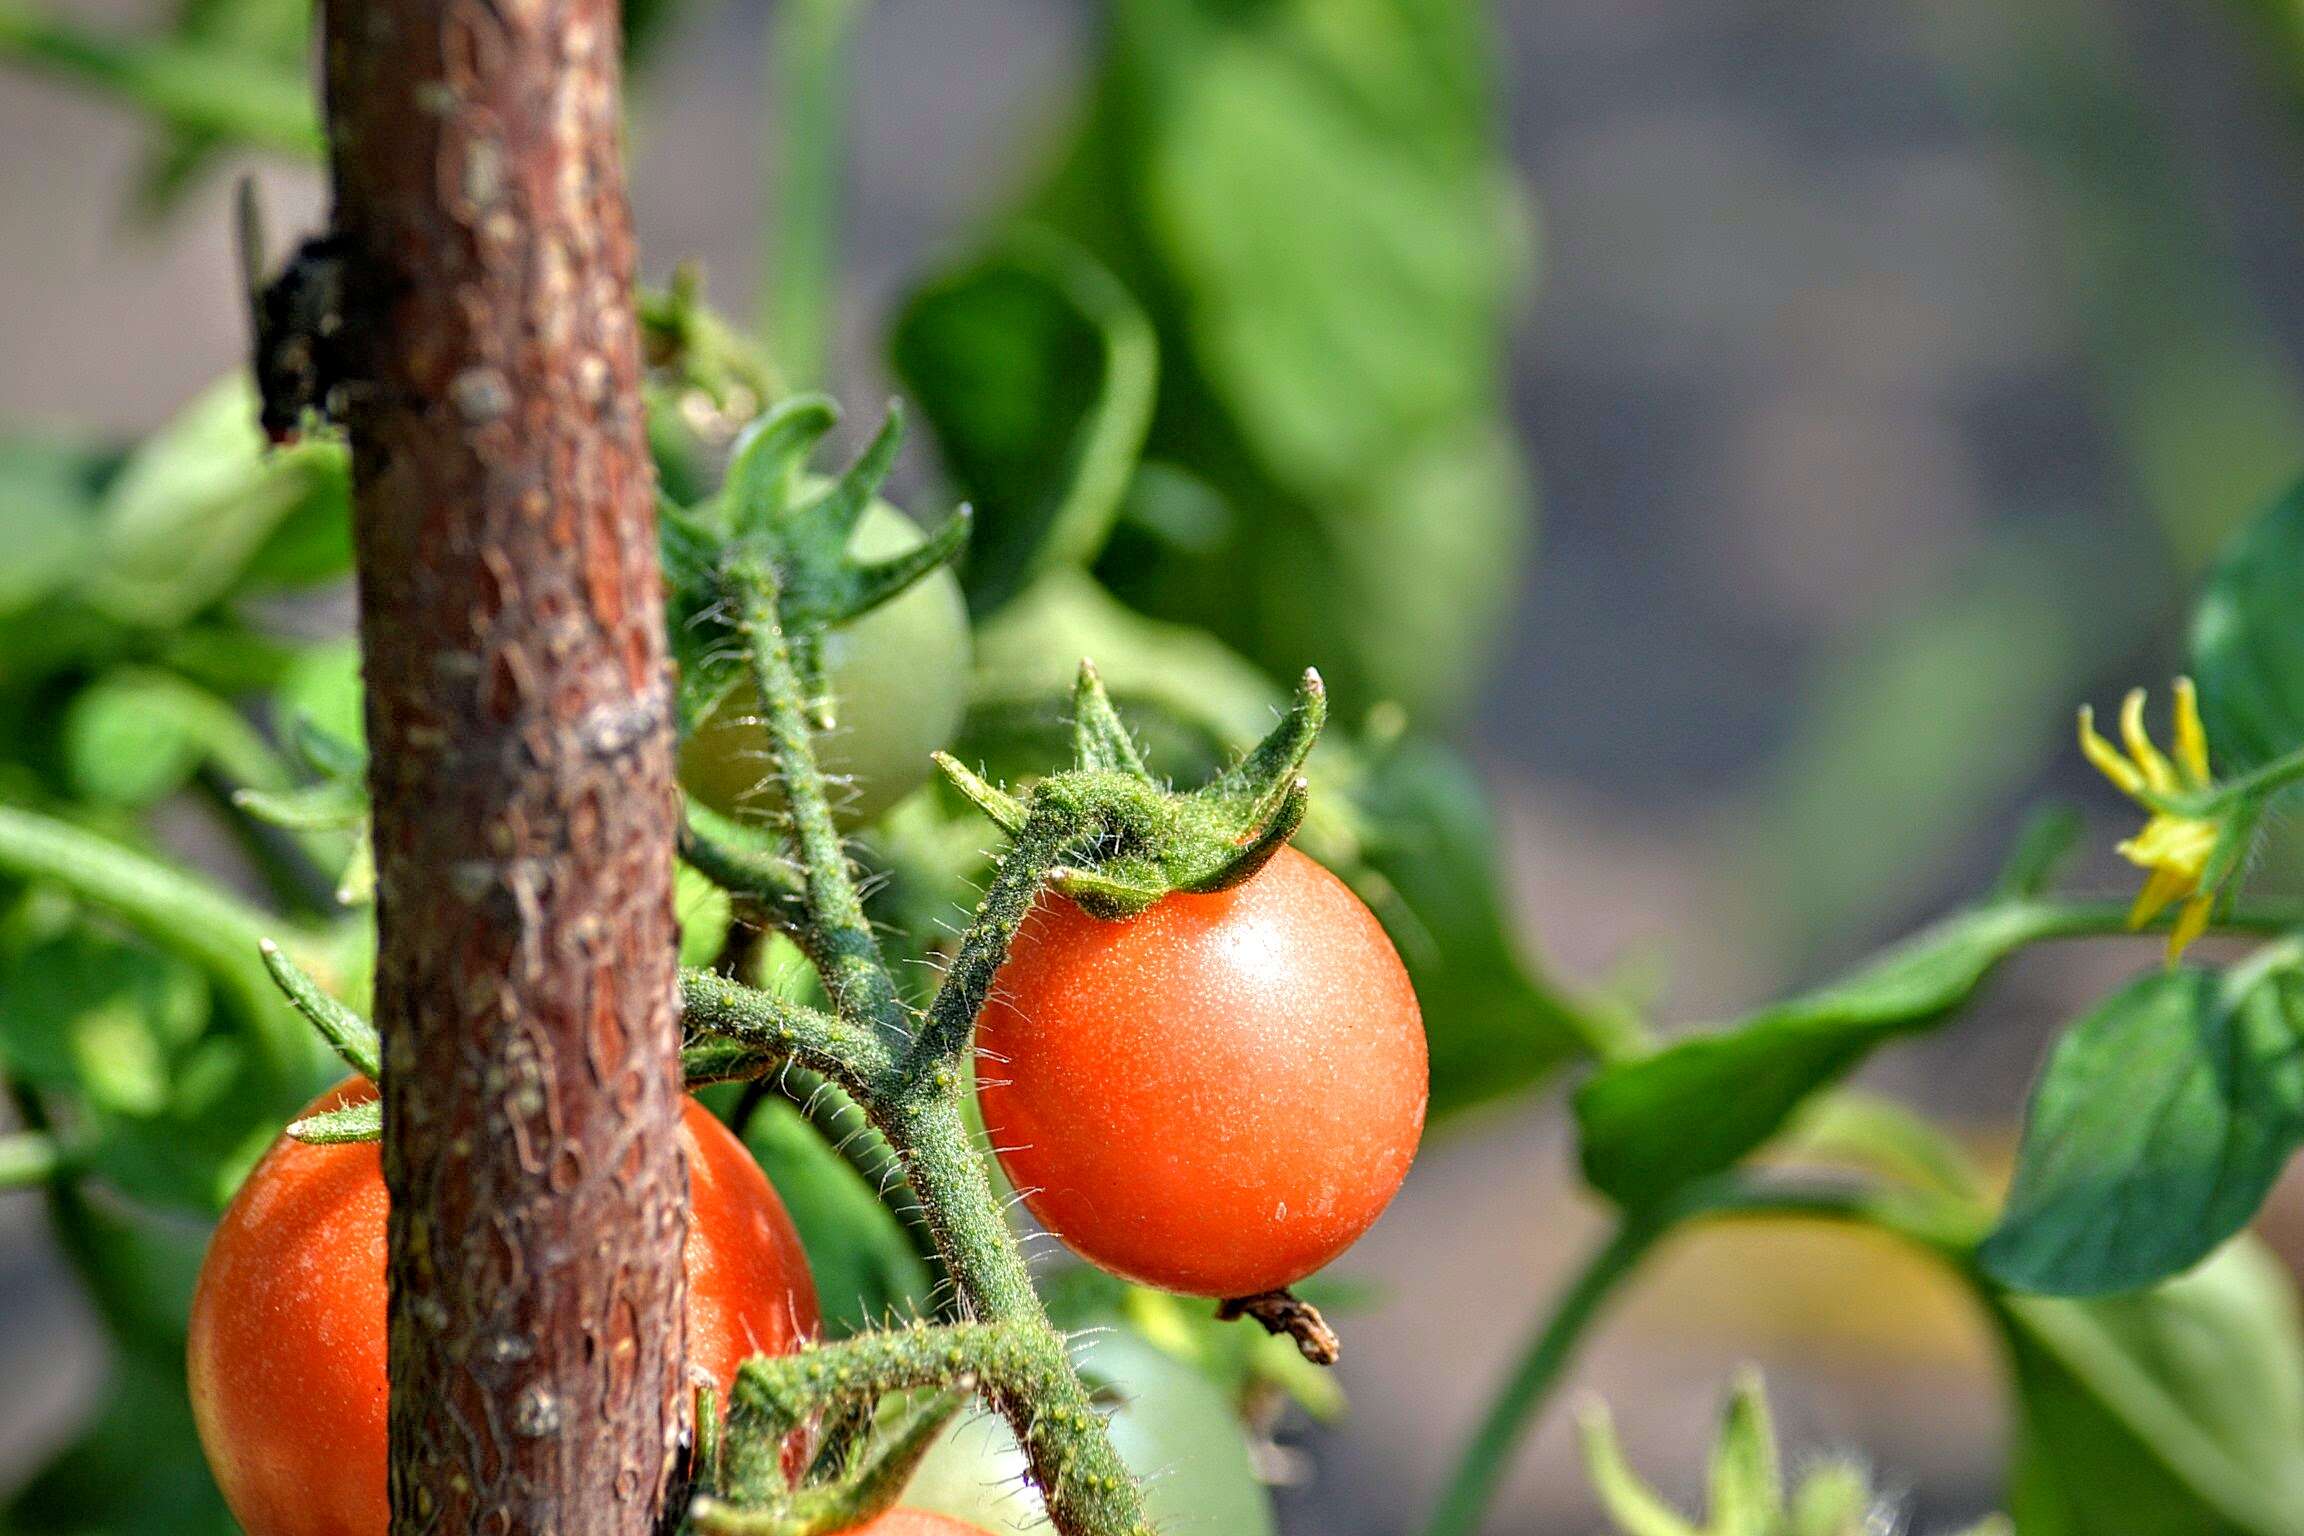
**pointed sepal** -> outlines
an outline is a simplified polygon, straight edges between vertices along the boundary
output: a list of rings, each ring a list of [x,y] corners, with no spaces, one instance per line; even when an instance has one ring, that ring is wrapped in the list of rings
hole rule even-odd
[[[829,483],[809,474],[809,459],[839,418],[834,402],[818,394],[785,400],[745,430],[736,443],[720,492],[692,513],[671,508],[659,515],[661,558],[668,588],[667,617],[681,678],[679,708],[683,728],[692,729],[743,680],[747,649],[742,626],[761,591],[773,590],[777,623],[785,635],[815,729],[828,730],[836,723],[826,683],[823,635],[891,601],[964,553],[973,522],[965,507],[900,555],[865,560],[850,552],[851,540],[893,467],[902,436],[902,416],[893,403],[882,426],[857,460]]]
[[[381,1101],[371,1099],[338,1107],[299,1120],[287,1126],[287,1136],[308,1145],[336,1145],[380,1141],[382,1136]]]
[[[1092,662],[1083,661],[1073,693],[1075,767],[1040,781],[1029,803],[1020,803],[948,759],[939,759],[955,785],[1012,836],[1022,832],[1031,816],[1044,813],[1062,831],[1062,854],[1049,865],[1046,880],[1092,915],[1114,921],[1133,917],[1173,891],[1204,893],[1230,889],[1255,875],[1299,829],[1308,810],[1308,783],[1301,771],[1326,717],[1326,694],[1317,673],[1307,671],[1291,706],[1272,732],[1231,767],[1200,788],[1177,792],[1154,780]]]
[[[933,761],[953,787],[1005,832],[1013,835],[1023,830],[1028,814],[1027,807],[1023,802],[981,777],[947,752],[933,753]]]
[[[373,1081],[381,1071],[381,1040],[370,1022],[328,994],[274,942],[266,938],[259,946],[264,966],[285,997],[350,1068]]]
[[[1113,705],[1093,661],[1083,657],[1079,667],[1073,695],[1075,765],[1085,770],[1123,772],[1148,781],[1150,777],[1138,746]]]

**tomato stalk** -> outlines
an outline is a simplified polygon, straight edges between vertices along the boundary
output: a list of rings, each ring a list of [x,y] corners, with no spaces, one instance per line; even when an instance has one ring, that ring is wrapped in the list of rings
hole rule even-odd
[[[988,1333],[953,1335],[941,1330],[867,1336],[807,1353],[794,1373],[762,1360],[746,1367],[747,1378],[784,1382],[814,1409],[867,1394],[975,1377],[1013,1427],[1058,1530],[1069,1536],[1135,1536],[1148,1532],[1139,1492],[1036,1292],[963,1113],[965,1030],[1037,888],[1062,849],[1062,840],[1035,841],[1012,850],[961,950],[969,963],[946,979],[918,1041],[907,1040],[912,1024],[863,909],[814,753],[808,700],[780,612],[775,575],[759,566],[744,566],[731,579],[774,770],[781,780],[800,877],[797,909],[783,908],[785,920],[825,981],[833,1012],[806,1008],[707,972],[686,972],[681,985],[689,1026],[723,1038],[691,1044],[690,1065],[733,1076],[789,1060],[825,1074],[854,1096],[899,1157],[963,1307]],[[933,1021],[956,1018],[960,1029],[938,1031]]]
[[[651,466],[643,423],[633,241],[622,159],[620,24],[616,0],[325,0],[323,19],[341,313],[318,317],[350,442],[378,904],[376,999],[389,1222],[390,1493],[393,1529],[650,1536],[679,1495],[690,1430],[682,1252],[687,1213],[675,991],[673,714]]]

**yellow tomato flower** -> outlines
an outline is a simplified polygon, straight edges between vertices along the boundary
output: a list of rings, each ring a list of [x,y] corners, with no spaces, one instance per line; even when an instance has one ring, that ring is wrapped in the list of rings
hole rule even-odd
[[[2150,740],[2144,724],[2145,689],[2134,689],[2125,697],[2119,718],[2125,754],[2097,731],[2090,707],[2079,710],[2079,742],[2086,758],[2126,794],[2152,813],[2137,835],[2117,845],[2117,851],[2149,875],[2128,917],[2131,928],[2143,927],[2174,902],[2183,902],[2170,935],[2168,953],[2171,964],[2207,928],[2216,894],[2200,886],[2223,827],[2215,818],[2179,815],[2160,807],[2164,799],[2206,791],[2212,784],[2207,745],[2194,686],[2187,677],[2175,683],[2173,761]]]

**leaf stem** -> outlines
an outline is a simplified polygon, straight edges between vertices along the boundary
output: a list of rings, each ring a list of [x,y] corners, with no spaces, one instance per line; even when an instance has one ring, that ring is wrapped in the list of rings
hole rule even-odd
[[[1654,1211],[1626,1217],[1572,1278],[1521,1353],[1462,1454],[1426,1529],[1426,1536],[1474,1536],[1525,1438],[1537,1421],[1587,1332],[1619,1289],[1666,1238],[1687,1222],[1722,1218],[1807,1218],[1867,1224],[1903,1239],[1951,1264],[1960,1265],[1978,1235],[1981,1217],[1967,1201],[1851,1180],[1759,1183],[1734,1174],[1693,1188]]]
[[[791,0],[781,10],[771,35],[769,68],[776,85],[776,109],[765,115],[769,136],[765,157],[771,179],[760,245],[763,264],[759,310],[763,340],[782,377],[796,390],[819,386],[825,371],[836,307],[834,266],[840,237],[841,191],[848,144],[847,107],[851,94],[850,56],[859,22],[868,8],[863,0]]]
[[[1625,1219],[1571,1279],[1521,1353],[1463,1451],[1427,1527],[1427,1536],[1474,1536],[1521,1443],[1546,1404],[1560,1376],[1604,1306],[1670,1230],[1673,1220],[1644,1217]]]

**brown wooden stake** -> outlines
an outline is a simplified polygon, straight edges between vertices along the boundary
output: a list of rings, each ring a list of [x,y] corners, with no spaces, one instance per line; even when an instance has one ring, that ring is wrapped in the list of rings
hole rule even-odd
[[[621,162],[619,33],[616,0],[325,0],[327,84],[344,286],[346,415],[355,454],[357,541],[379,877],[378,1021],[385,1045],[385,1166],[390,1193],[392,1529],[462,1536],[643,1536],[665,1512],[688,1433],[682,1322],[686,1174],[681,1154],[671,879],[676,811],[652,485],[638,395],[633,246]]]

